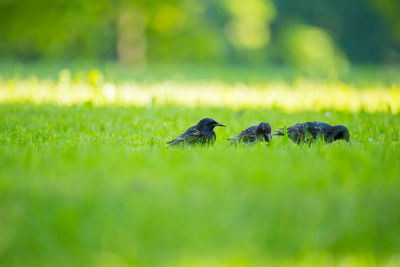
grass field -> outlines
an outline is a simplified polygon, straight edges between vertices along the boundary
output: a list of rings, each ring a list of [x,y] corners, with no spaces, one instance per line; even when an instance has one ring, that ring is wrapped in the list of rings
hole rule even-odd
[[[214,71],[203,69],[197,77],[169,80],[168,69],[154,81],[148,81],[131,69],[133,79],[114,79],[103,71],[53,71],[38,69],[40,75],[34,76],[35,67],[15,71],[1,64],[0,93],[0,266],[400,266],[400,94],[397,77],[379,70],[365,72],[357,71],[342,80],[330,81],[281,77],[259,78],[263,72],[256,72],[254,80],[245,80],[246,72],[229,69],[222,72],[220,81]],[[245,128],[261,121],[268,121],[273,129],[313,120],[345,125],[350,129],[351,145],[341,141],[330,144],[296,145],[284,137],[275,137],[270,145],[230,146],[226,140]],[[167,148],[165,143],[204,117],[211,117],[229,127],[216,129],[217,141],[213,147]],[[148,78],[152,73],[143,71]]]

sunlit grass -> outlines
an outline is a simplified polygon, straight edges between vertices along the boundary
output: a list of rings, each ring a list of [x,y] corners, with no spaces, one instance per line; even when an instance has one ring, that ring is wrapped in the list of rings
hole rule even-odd
[[[400,91],[399,86],[371,86],[357,87],[338,82],[322,82],[301,79],[291,85],[284,82],[273,82],[260,85],[248,85],[242,84],[230,85],[219,82],[204,83],[176,82],[164,82],[148,84],[138,84],[133,82],[111,83],[103,82],[102,73],[93,70],[89,75],[88,82],[78,82],[71,80],[69,71],[65,70],[60,73],[59,81],[36,79],[38,78],[0,80],[0,102],[29,102],[38,104],[45,103],[68,104],[91,103],[97,105],[103,105],[112,104],[142,106],[171,104],[189,107],[205,107],[209,106],[235,108],[277,108],[289,112],[295,112],[305,110],[313,111],[332,110],[351,112],[363,111],[372,112],[385,112],[398,113],[400,109]]]

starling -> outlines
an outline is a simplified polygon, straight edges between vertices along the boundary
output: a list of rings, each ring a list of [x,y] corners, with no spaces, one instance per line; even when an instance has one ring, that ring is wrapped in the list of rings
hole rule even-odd
[[[242,131],[234,137],[231,141],[233,143],[243,142],[244,143],[252,143],[257,141],[261,141],[270,142],[272,138],[271,133],[271,128],[269,124],[265,122],[261,122],[258,126],[252,126]]]
[[[347,140],[345,141],[350,142],[350,134],[348,130],[345,126],[341,125],[332,126],[326,123],[320,122],[307,122],[303,123],[300,123],[286,129],[289,138],[294,142],[298,144],[305,142],[308,143],[318,138],[323,138],[324,142],[330,143],[337,140],[342,139]],[[280,136],[284,135],[284,132],[282,130],[278,130],[273,134]]]
[[[226,126],[221,124],[210,118],[205,118],[200,120],[197,125],[191,127],[181,134],[175,139],[167,143],[171,146],[182,144],[214,144],[216,137],[216,135],[213,129],[217,126],[221,126],[226,127]]]

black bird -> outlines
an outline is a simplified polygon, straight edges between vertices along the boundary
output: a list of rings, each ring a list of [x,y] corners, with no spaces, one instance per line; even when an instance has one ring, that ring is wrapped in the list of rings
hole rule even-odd
[[[167,143],[171,146],[182,144],[214,144],[216,137],[216,135],[213,129],[217,126],[221,126],[226,127],[225,125],[221,124],[210,118],[205,118],[200,120],[197,125],[191,127],[183,133],[181,134],[175,139]]]
[[[252,126],[242,131],[234,137],[231,141],[233,143],[243,142],[244,143],[252,143],[257,141],[261,141],[270,142],[272,138],[271,133],[271,127],[268,123],[264,122],[262,122],[257,126]]]
[[[303,123],[300,123],[286,129],[289,138],[294,142],[298,144],[305,142],[310,142],[318,138],[323,138],[325,142],[330,143],[337,140],[343,139],[350,143],[350,134],[348,130],[345,126],[341,125],[332,126],[326,123],[320,122],[307,122]],[[278,130],[273,134],[280,136],[284,135],[284,132],[282,130]]]

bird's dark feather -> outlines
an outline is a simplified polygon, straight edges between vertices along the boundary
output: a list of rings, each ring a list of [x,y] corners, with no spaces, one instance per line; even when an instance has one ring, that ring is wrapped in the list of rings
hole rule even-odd
[[[294,142],[299,144],[303,142],[310,142],[315,139],[322,138],[327,142],[331,142],[337,140],[332,137],[334,127],[339,127],[337,126],[332,126],[326,123],[322,122],[308,122],[304,123],[300,123],[293,126],[287,128],[287,134],[290,139]],[[284,135],[284,132],[281,130],[277,130],[274,135]],[[349,131],[344,127],[347,132]]]
[[[242,131],[234,137],[232,138],[232,142],[236,142],[241,141],[245,143],[249,142],[253,142],[256,141],[256,134],[257,126],[252,126]]]
[[[196,125],[191,127],[181,134],[175,139],[167,143],[171,146],[181,144],[213,144],[216,139],[216,135],[213,129],[216,126],[224,126],[209,118],[204,118]]]
[[[181,134],[175,139],[169,142],[170,146],[171,145],[177,144],[182,142],[191,143],[198,142],[201,137],[201,132],[198,128],[197,126],[192,126],[183,133]]]

